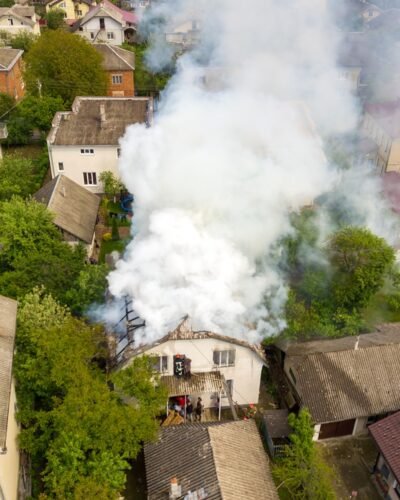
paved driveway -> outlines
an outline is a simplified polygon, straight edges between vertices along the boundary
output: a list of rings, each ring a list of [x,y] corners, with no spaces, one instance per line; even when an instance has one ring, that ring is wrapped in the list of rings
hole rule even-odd
[[[339,500],[354,498],[358,500],[378,500],[382,498],[378,493],[371,479],[371,472],[377,456],[377,451],[373,442],[369,437],[359,437],[357,438],[352,438],[330,439],[319,442],[319,446],[326,462],[333,468],[335,475],[335,489]],[[357,496],[352,496],[353,491]]]

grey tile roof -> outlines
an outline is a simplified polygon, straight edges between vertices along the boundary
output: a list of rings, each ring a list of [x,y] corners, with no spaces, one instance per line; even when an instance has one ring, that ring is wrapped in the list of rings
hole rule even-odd
[[[263,413],[263,419],[267,428],[269,434],[271,438],[281,438],[288,437],[292,431],[288,423],[288,419],[289,411],[286,409],[278,409],[274,410],[268,410]]]
[[[57,112],[53,120],[52,127],[47,139],[51,145],[118,145],[118,141],[124,134],[127,126],[136,123],[145,123],[151,120],[151,113],[152,103],[151,98],[126,97],[122,98],[108,97],[76,97],[72,107],[72,112]],[[104,110],[103,120],[101,116],[101,108]]]
[[[157,442],[146,444],[144,449],[148,495],[149,500],[157,500],[168,499],[170,480],[175,477],[182,489],[182,496],[190,492],[199,492],[202,488],[208,500],[278,500],[278,495],[272,479],[268,458],[264,450],[261,439],[254,420],[221,423],[191,424],[162,428]]]
[[[59,175],[47,184],[36,193],[34,197],[37,201],[46,204],[47,208],[55,215],[54,221],[55,225],[86,243],[91,244],[95,228],[100,200],[98,196],[90,192],[67,177],[63,175]]]
[[[3,71],[10,70],[21,56],[22,56],[23,52],[24,51],[16,49],[8,48],[0,48],[0,71]]]
[[[326,341],[328,349],[322,348],[323,341],[314,344],[314,350],[306,351],[299,346],[298,352],[289,349],[285,362],[291,367],[296,380],[294,387],[300,398],[303,406],[307,407],[316,423],[331,422],[384,413],[400,409],[400,337],[399,325],[385,328],[383,332],[362,336],[357,348],[355,337]]]
[[[103,68],[107,71],[133,71],[135,68],[135,55],[132,51],[126,50],[116,46],[112,46],[104,43],[93,44],[93,47],[102,55],[103,59]]]
[[[9,405],[12,376],[12,369],[14,348],[16,325],[17,301],[1,296],[0,297],[0,450],[6,447],[7,426],[9,409]]]

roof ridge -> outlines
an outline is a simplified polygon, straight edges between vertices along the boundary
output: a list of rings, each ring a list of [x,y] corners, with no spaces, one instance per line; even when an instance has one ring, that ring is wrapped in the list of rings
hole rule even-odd
[[[56,183],[55,183],[53,188],[48,202],[47,207],[48,208],[50,209],[50,206],[52,201],[58,185],[60,181],[62,174],[59,173],[56,177],[57,179]]]

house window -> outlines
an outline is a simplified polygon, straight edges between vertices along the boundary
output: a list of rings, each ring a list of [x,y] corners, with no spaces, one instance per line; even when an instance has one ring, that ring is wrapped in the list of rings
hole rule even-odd
[[[213,359],[214,365],[219,366],[234,366],[235,362],[235,350],[224,350],[222,351],[214,351],[213,354]]]
[[[93,155],[94,153],[94,149],[90,148],[83,148],[79,150],[82,155]]]
[[[8,19],[9,25],[13,26],[11,25],[15,24],[13,23],[13,19],[11,18]]]
[[[66,8],[66,4],[67,3],[63,2],[59,4],[59,8]]]
[[[94,39],[94,35],[95,36],[93,32],[91,32],[90,35],[91,39]]]
[[[160,373],[164,373],[168,371],[168,356],[158,356],[155,360],[153,367],[154,367],[154,370]]]
[[[99,21],[100,29],[105,29],[105,20],[104,18],[100,18]]]
[[[76,10],[76,15],[78,16],[82,16],[82,10]]]
[[[117,157],[118,159],[121,155],[121,148],[117,148]]]
[[[85,172],[83,173],[84,185],[97,185],[97,176],[95,172]]]
[[[83,27],[80,26],[79,29],[79,31],[83,31]],[[90,34],[93,35],[93,33]],[[90,37],[93,38],[93,37],[94,36]]]
[[[112,75],[112,84],[122,84],[122,75]]]
[[[380,471],[383,477],[385,477],[387,480],[390,474],[390,471],[386,464],[384,463],[382,466]]]
[[[59,171],[63,171],[64,170],[64,166],[63,162],[58,162],[58,169]]]
[[[107,39],[114,39],[114,33],[112,32],[108,32],[107,35]]]
[[[64,16],[65,20],[67,18],[67,14],[65,11]]]

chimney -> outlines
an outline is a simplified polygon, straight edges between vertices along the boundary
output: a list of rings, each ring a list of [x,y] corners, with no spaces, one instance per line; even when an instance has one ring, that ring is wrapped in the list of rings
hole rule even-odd
[[[355,346],[354,345],[354,350],[358,350],[360,338],[360,335],[358,335],[356,339]]]
[[[179,485],[176,477],[175,477],[171,479],[170,486],[169,499],[172,500],[176,500],[181,497],[181,486]]]
[[[105,123],[106,120],[105,105],[106,104],[102,103],[100,105],[100,120],[101,124]]]

